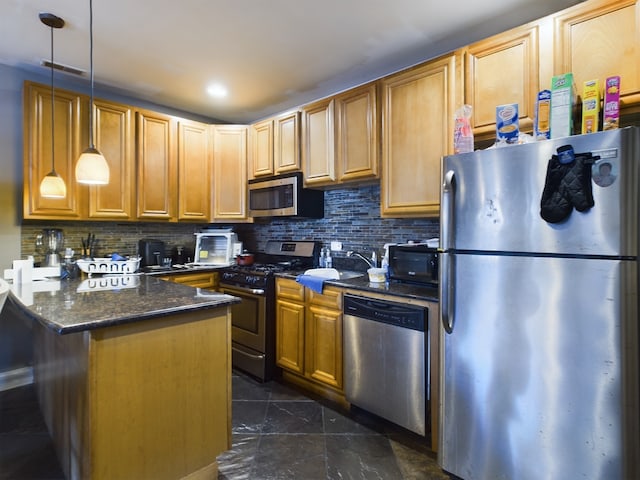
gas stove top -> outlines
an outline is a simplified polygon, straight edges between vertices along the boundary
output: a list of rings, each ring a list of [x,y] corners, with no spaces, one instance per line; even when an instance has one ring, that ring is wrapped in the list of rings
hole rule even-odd
[[[284,263],[255,263],[251,265],[233,265],[225,268],[225,271],[230,271],[241,274],[265,276],[292,270],[296,268],[293,263],[288,262]]]
[[[319,246],[315,241],[268,241],[264,252],[255,254],[258,262],[251,265],[234,265],[224,268],[221,272],[221,283],[264,288],[271,280],[276,273],[304,270],[313,266]]]

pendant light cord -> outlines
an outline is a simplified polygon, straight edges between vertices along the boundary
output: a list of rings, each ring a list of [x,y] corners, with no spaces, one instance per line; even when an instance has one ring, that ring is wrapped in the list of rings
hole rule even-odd
[[[54,49],[53,26],[50,27],[51,43],[51,123],[52,127],[51,134],[51,144],[52,172],[55,173],[55,154],[54,137],[55,139],[54,130],[54,108],[55,102],[54,95],[55,97],[54,88]]]
[[[95,149],[93,138],[93,121],[94,87],[93,55],[93,17],[92,0],[89,0],[90,14],[90,85],[91,83],[90,92],[90,100],[89,123],[89,146],[91,149]]]

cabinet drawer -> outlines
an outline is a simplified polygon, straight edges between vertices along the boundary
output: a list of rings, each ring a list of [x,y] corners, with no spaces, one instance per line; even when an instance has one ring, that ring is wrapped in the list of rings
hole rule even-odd
[[[322,294],[316,292],[310,289],[307,289],[308,295],[308,304],[316,306],[321,306],[330,309],[342,311],[342,290],[336,287],[326,286],[323,290]]]
[[[284,298],[301,302],[304,302],[304,293],[305,289],[304,286],[298,283],[294,280],[285,278],[276,278],[276,294],[278,298]]]
[[[162,279],[191,286],[193,287],[202,288],[217,289],[218,285],[218,272],[209,272],[207,273],[195,273],[189,274],[169,275],[161,277]]]

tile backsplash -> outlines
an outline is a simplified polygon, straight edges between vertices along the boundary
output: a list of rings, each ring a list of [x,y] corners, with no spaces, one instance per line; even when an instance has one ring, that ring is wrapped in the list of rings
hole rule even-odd
[[[267,240],[317,240],[328,246],[331,241],[343,242],[343,251],[352,250],[369,253],[372,248],[380,251],[385,243],[403,243],[410,240],[419,241],[439,236],[438,219],[382,219],[379,212],[380,196],[380,185],[372,186],[344,188],[325,192],[325,217],[321,219],[278,218],[268,219],[257,219],[254,223],[233,225],[131,222],[26,221],[22,224],[21,247],[21,256],[34,255],[37,263],[43,258],[35,249],[35,237],[43,228],[59,228],[64,231],[66,247],[70,247],[79,255],[81,251],[81,238],[87,238],[89,233],[95,234],[97,241],[96,256],[107,256],[114,252],[124,255],[137,254],[138,239],[151,238],[165,241],[170,249],[180,245],[185,246],[188,253],[192,252],[195,242],[194,233],[205,227],[222,228],[232,226],[247,250],[255,252],[263,251]],[[337,252],[334,257],[343,257],[343,253]]]

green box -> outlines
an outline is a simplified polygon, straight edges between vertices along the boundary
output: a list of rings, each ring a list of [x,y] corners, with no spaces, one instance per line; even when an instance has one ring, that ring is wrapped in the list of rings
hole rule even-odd
[[[551,82],[551,111],[550,118],[551,138],[558,138],[572,135],[573,131],[573,108],[576,101],[576,88],[572,72],[560,75],[554,76]]]

